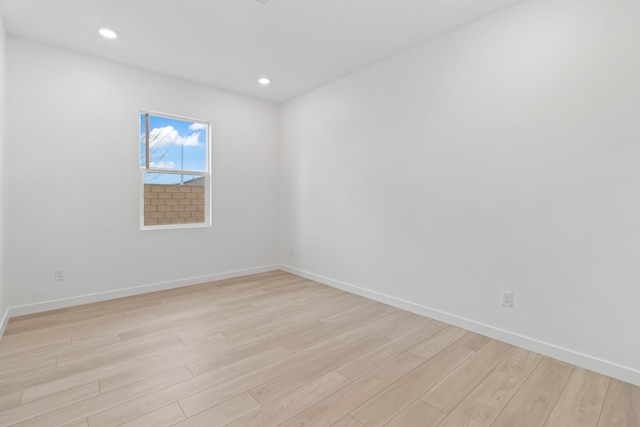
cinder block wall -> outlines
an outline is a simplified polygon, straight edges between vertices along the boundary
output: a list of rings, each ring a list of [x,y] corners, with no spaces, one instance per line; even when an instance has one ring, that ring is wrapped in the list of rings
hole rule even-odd
[[[192,223],[204,223],[204,209],[205,195],[203,186],[189,185],[174,185],[152,184],[144,184],[144,226]]]

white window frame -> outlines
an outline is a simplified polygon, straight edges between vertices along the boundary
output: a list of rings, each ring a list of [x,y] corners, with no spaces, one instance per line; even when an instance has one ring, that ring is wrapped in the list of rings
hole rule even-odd
[[[210,121],[189,117],[165,113],[149,110],[140,110],[138,116],[138,122],[140,119],[140,115],[148,115],[199,123],[207,125],[206,145],[205,149],[206,161],[206,170],[202,171],[155,168],[148,167],[149,161],[148,151],[146,155],[146,165],[140,166],[140,157],[138,157],[139,179],[139,210],[140,230],[184,229],[187,228],[200,228],[211,227],[211,130],[211,125]],[[196,175],[204,177],[204,223],[199,223],[174,224],[156,225],[144,225],[144,173],[157,173],[183,175]],[[142,134],[143,130],[141,125],[139,125],[138,138]]]

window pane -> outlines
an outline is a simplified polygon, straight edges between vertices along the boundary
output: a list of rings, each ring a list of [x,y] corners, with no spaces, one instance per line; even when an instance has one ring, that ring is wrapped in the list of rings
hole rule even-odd
[[[149,167],[153,168],[177,170],[192,170],[207,171],[206,153],[208,125],[203,123],[159,116],[149,115]],[[140,118],[141,127],[140,144],[140,166],[144,167],[146,163],[145,155],[146,127],[145,115],[141,113]]]
[[[144,226],[179,224],[205,223],[205,177],[197,175],[158,173],[148,173],[144,172]]]

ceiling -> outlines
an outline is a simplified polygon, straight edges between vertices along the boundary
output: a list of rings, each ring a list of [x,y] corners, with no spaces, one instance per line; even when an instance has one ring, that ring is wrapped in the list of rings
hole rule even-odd
[[[55,0],[0,0],[0,11],[9,34],[45,43],[276,102],[281,102],[415,46],[425,41],[511,5],[522,0]],[[121,36],[115,40],[105,40],[97,34],[98,27],[114,28]],[[257,79],[267,75],[273,83],[265,87],[258,84]]]

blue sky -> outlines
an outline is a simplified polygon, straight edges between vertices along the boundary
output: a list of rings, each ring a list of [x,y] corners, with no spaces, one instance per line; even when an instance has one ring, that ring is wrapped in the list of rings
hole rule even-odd
[[[186,170],[206,171],[206,157],[207,125],[203,123],[150,115],[150,168]],[[145,166],[145,152],[144,148],[145,136],[145,114],[140,114],[140,166]],[[153,182],[160,183],[169,183],[180,179],[180,175],[176,176],[165,174],[159,177],[155,173]]]

